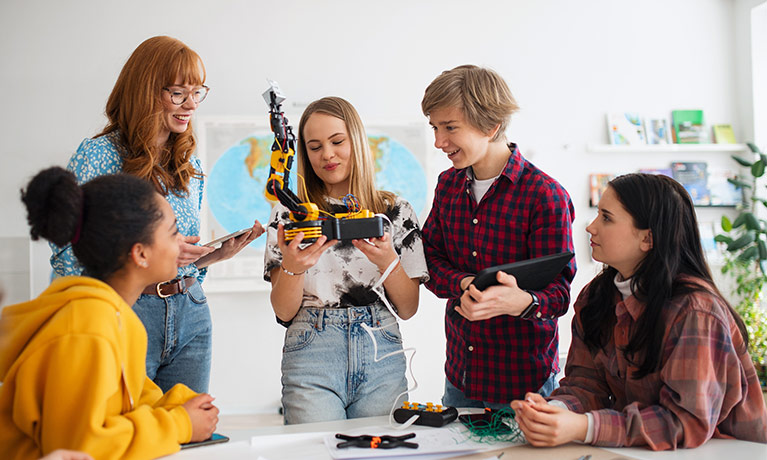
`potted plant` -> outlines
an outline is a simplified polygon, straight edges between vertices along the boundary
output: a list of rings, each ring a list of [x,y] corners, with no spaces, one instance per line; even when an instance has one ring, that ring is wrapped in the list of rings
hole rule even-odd
[[[735,300],[733,306],[743,319],[749,334],[750,342],[749,352],[756,367],[763,390],[767,389],[767,316],[765,290],[767,286],[767,220],[759,217],[759,210],[763,213],[767,212],[767,198],[759,194],[758,181],[765,173],[767,166],[767,157],[754,143],[747,143],[753,157],[749,159],[733,155],[733,159],[749,171],[748,175],[740,176],[728,180],[743,191],[743,203],[737,208],[738,214],[733,222],[727,215],[721,217],[722,233],[715,236],[715,241],[726,245],[722,273],[731,278],[735,284],[734,290]]]

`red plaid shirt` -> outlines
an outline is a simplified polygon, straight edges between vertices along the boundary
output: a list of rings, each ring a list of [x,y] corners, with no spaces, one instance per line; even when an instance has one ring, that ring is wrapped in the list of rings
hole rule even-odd
[[[574,209],[568,194],[560,184],[524,159],[513,143],[509,145],[511,152],[507,165],[478,204],[471,195],[472,177],[467,170],[450,169],[440,174],[431,212],[423,227],[424,248],[431,279],[425,285],[439,297],[448,299],[446,321],[447,355],[445,369],[448,380],[472,399],[500,403],[523,398],[526,392],[538,390],[553,372],[559,372],[557,318],[565,314],[569,305],[569,289],[576,270],[574,259],[546,289],[536,293],[540,300],[540,309],[528,320],[504,315],[481,321],[470,322],[455,312],[454,307],[460,303],[460,280],[488,267],[573,250],[571,225],[574,218]]]
[[[591,412],[594,418],[594,445],[617,447],[645,445],[654,450],[697,447],[711,438],[732,438],[767,443],[767,412],[755,369],[739,330],[727,308],[712,295],[704,292],[697,292],[664,307],[664,341],[659,371],[638,380],[627,378],[637,368],[630,364],[622,351],[645,307],[632,295],[622,302],[616,288],[615,313],[617,319],[610,342],[593,356],[583,341],[583,331],[580,315],[587,298],[588,285],[581,293],[574,306],[576,314],[572,324],[573,338],[566,365],[566,376],[550,398],[564,402],[570,410],[579,413]]]

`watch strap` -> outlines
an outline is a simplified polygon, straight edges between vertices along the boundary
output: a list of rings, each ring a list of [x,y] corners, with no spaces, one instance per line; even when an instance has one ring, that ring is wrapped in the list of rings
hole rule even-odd
[[[532,299],[531,303],[520,313],[519,317],[523,319],[528,319],[532,317],[535,312],[540,306],[540,302],[538,297],[533,291],[524,290],[531,295]]]

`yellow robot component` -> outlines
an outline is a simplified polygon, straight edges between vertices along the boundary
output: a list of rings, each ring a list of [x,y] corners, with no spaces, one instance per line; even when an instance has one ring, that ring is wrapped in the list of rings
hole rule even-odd
[[[331,215],[321,220],[319,208],[315,203],[301,201],[289,188],[290,174],[295,154],[296,138],[290,125],[281,110],[281,104],[285,99],[276,83],[270,80],[270,88],[262,94],[270,109],[270,126],[275,138],[271,148],[270,170],[264,193],[268,200],[279,202],[290,211],[289,217],[292,222],[284,226],[286,242],[293,240],[299,232],[304,232],[304,242],[312,242],[324,235],[330,240],[342,240],[381,237],[383,233],[383,219],[369,210],[361,209],[354,198],[355,205],[348,208],[356,211]]]

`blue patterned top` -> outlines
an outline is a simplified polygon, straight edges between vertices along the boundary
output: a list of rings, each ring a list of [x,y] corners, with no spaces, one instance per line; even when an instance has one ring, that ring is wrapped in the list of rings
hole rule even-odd
[[[127,150],[120,142],[120,134],[116,131],[94,139],[88,138],[83,140],[76,152],[69,161],[67,169],[75,174],[78,183],[82,184],[98,176],[121,173],[123,162],[121,154]],[[190,181],[187,193],[180,197],[170,193],[165,197],[171,206],[176,216],[178,229],[180,233],[186,236],[199,235],[200,231],[200,212],[203,195],[204,179],[193,177]],[[50,262],[56,276],[80,275],[83,269],[73,254],[70,243],[62,248],[50,243],[53,253]],[[199,282],[203,281],[208,268],[198,269],[194,263],[178,269],[178,276],[196,276]],[[200,159],[193,155],[189,160],[197,171],[202,172]]]

